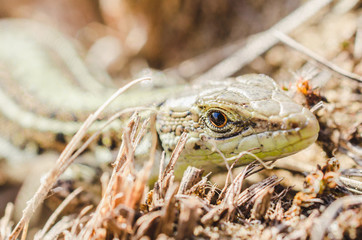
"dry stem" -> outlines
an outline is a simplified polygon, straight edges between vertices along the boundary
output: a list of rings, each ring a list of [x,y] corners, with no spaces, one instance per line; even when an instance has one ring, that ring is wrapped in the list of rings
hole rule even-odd
[[[56,162],[54,168],[47,173],[43,178],[39,187],[37,191],[31,199],[27,203],[27,205],[23,212],[22,217],[12,232],[9,238],[11,240],[15,240],[23,229],[25,225],[29,222],[34,212],[40,205],[44,200],[52,187],[60,175],[67,169],[63,166],[69,166],[70,164],[69,159],[74,151],[77,145],[85,135],[87,130],[90,126],[98,117],[105,108],[122,93],[129,88],[134,85],[138,83],[147,80],[151,80],[148,78],[141,78],[133,81],[121,88],[108,99],[95,113],[90,115],[79,130],[72,139],[60,156]]]

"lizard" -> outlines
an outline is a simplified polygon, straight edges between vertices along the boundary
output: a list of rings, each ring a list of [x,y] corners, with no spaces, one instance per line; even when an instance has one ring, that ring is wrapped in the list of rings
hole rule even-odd
[[[224,167],[224,162],[220,152],[227,158],[240,156],[237,166],[244,165],[254,160],[254,156],[266,161],[276,159],[293,154],[307,147],[317,139],[319,128],[318,122],[312,112],[292,100],[270,77],[260,74],[251,74],[243,76],[205,83],[197,87],[179,85],[169,88],[147,88],[125,93],[112,106],[111,111],[153,102],[157,111],[156,127],[162,149],[168,153],[172,152],[183,131],[188,134],[187,140],[178,163],[178,175],[189,165],[212,170]],[[9,149],[19,149],[19,153],[30,143],[35,142],[37,151],[50,148],[59,150],[78,129],[82,120],[94,109],[103,103],[114,90],[113,86],[104,86],[97,81],[97,77],[109,78],[101,69],[88,68],[70,40],[55,30],[42,24],[27,20],[0,20],[0,102],[0,140],[7,144],[8,148],[0,150],[0,155],[10,158],[16,155],[7,153]],[[110,132],[117,133],[120,127],[117,123],[110,127]],[[255,155],[239,155],[246,151]],[[221,152],[215,151],[216,147]]]

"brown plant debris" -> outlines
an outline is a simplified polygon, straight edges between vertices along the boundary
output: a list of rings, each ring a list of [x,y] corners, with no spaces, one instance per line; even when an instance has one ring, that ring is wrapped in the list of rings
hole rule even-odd
[[[182,135],[169,161],[164,154],[158,159],[156,152],[155,116],[145,120],[134,114],[122,132],[122,144],[114,161],[111,174],[104,173],[101,178],[101,201],[88,201],[78,200],[91,189],[78,188],[71,193],[63,193],[63,201],[39,230],[31,227],[30,220],[34,212],[48,196],[58,178],[101,132],[100,130],[86,141],[84,145],[78,148],[89,127],[109,102],[105,103],[99,110],[89,117],[46,176],[42,178],[41,186],[27,205],[19,222],[13,221],[11,216],[15,206],[7,204],[4,215],[0,220],[0,239],[14,239],[31,237],[30,232],[37,231],[34,239],[275,239],[362,239],[362,233],[362,169],[361,144],[362,140],[361,99],[361,74],[362,70],[361,53],[361,24],[353,26],[354,19],[361,13],[361,4],[356,1],[311,0],[272,27],[262,33],[224,45],[216,49],[220,57],[216,57],[211,50],[206,54],[184,62],[170,69],[196,82],[202,79],[222,78],[245,72],[258,72],[267,74],[279,80],[291,78],[287,71],[308,67],[314,62],[313,69],[317,71],[309,76],[301,74],[294,83],[295,93],[301,96],[299,100],[316,114],[321,128],[318,144],[323,148],[314,153],[328,160],[303,176],[304,168],[296,165],[307,165],[307,157],[289,162],[290,174],[287,181],[257,163],[252,163],[234,175],[229,170],[224,186],[217,187],[201,169],[190,167],[186,170],[180,183],[175,180],[175,165],[185,144],[186,134]],[[139,169],[135,163],[135,149],[147,131],[152,135],[149,158]],[[159,177],[152,187],[149,181],[153,164],[160,160]],[[156,43],[163,48],[145,48],[144,54],[149,56],[150,49],[160,49],[170,56],[176,54],[160,41]],[[299,192],[294,188],[298,173],[305,183]],[[84,203],[79,210],[64,211],[75,201]],[[106,22],[111,23],[110,15],[102,6]],[[257,172],[262,174],[255,182],[249,181]],[[265,5],[267,1],[249,1],[259,5]],[[137,49],[124,55],[128,56],[141,51]],[[159,65],[156,55],[147,57],[157,59],[152,65]],[[169,16],[172,20],[177,15],[170,12]],[[112,117],[116,118],[124,113],[120,112]],[[166,66],[174,63],[166,64],[166,59],[161,63]],[[346,159],[355,161],[348,165]],[[256,23],[262,22],[255,19],[251,20]],[[169,17],[164,23],[170,24]],[[149,41],[148,46],[156,46]],[[182,52],[177,45],[177,53]],[[312,157],[312,167],[316,165]],[[114,98],[127,87],[120,90]],[[195,21],[189,21],[191,27]],[[191,31],[185,27],[185,33]],[[303,60],[300,54],[308,58]],[[286,37],[289,32],[292,38]],[[284,45],[292,46],[293,50]],[[114,74],[118,71],[115,67]]]
[[[222,192],[211,186],[206,177],[201,177],[202,170],[190,167],[186,171],[180,184],[174,183],[173,167],[176,161],[168,165],[152,190],[147,193],[147,180],[153,160],[152,156],[142,169],[136,173],[133,163],[134,142],[138,135],[131,136],[133,127],[140,127],[132,122],[124,132],[124,139],[129,143],[123,143],[118,160],[114,166],[114,170],[109,179],[102,199],[93,212],[89,205],[79,213],[61,217],[52,227],[48,225],[38,232],[37,239],[181,239],[189,238],[216,239],[222,238],[261,239],[275,239],[281,237],[288,239],[321,239],[328,234],[339,240],[345,237],[356,240],[362,232],[362,197],[354,195],[343,186],[340,181],[339,162],[335,159],[329,159],[325,166],[319,167],[305,178],[304,191],[296,194],[292,203],[288,197],[289,188],[283,188],[278,184],[283,180],[275,176],[269,177],[258,183],[243,189],[243,181],[247,175],[256,165],[250,165],[244,168]],[[2,234],[9,234],[9,219],[7,214],[1,221]],[[184,141],[182,137],[175,151],[181,151]]]

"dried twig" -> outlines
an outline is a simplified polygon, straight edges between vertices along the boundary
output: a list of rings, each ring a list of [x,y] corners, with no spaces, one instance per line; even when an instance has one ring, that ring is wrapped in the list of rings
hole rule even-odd
[[[341,176],[340,175],[339,179],[348,190],[357,194],[362,194],[362,182],[360,181],[345,177]]]
[[[246,41],[247,40],[243,39],[225,45],[218,48],[212,49],[203,54],[190,59],[185,60],[180,64],[175,67],[165,70],[166,74],[170,71],[170,74],[175,73],[186,79],[194,77],[206,71],[224,59],[228,57],[236,51],[244,46]]]
[[[183,194],[198,182],[200,181],[204,170],[198,169],[194,167],[189,166],[184,173],[184,174],[181,181],[179,189],[177,194]]]
[[[289,46],[306,55],[323,65],[330,69],[343,76],[357,81],[362,82],[362,77],[358,75],[345,70],[336,65],[317,54],[311,50],[305,47],[294,40],[283,33],[277,30],[273,32],[275,37],[276,37],[282,42]]]
[[[275,186],[280,183],[283,179],[283,178],[278,179],[275,175],[272,176],[258,183],[253,185],[247,189],[246,189],[238,196],[237,201],[237,206],[241,206],[243,204],[247,203],[254,202],[260,192],[263,192],[265,188],[270,188]]]
[[[67,196],[52,214],[49,218],[44,226],[40,232],[35,235],[34,239],[43,239],[46,233],[57,218],[67,205],[79,194],[84,190],[80,187],[79,187]]]
[[[48,193],[58,178],[65,170],[64,165],[70,165],[69,159],[74,151],[77,145],[86,134],[87,130],[94,121],[96,121],[99,116],[104,109],[123,92],[132,86],[138,83],[147,80],[151,80],[148,78],[141,78],[133,81],[121,88],[108,99],[95,113],[90,115],[59,157],[53,169],[48,172],[43,178],[40,186],[37,191],[32,198],[32,199],[27,202],[27,205],[23,212],[22,217],[12,232],[9,238],[11,240],[15,240],[18,236],[24,227],[29,221],[32,216],[34,211],[39,207],[46,197]]]
[[[250,214],[252,219],[257,219],[261,220],[264,217],[268,210],[269,209],[271,197],[274,191],[274,189],[273,187],[269,187],[267,188],[266,188],[258,194],[253,207]]]
[[[107,127],[114,121],[121,116],[128,113],[143,110],[153,110],[153,109],[141,107],[137,108],[133,108],[125,109],[113,115],[105,122],[103,126],[90,136],[84,144],[73,154],[72,155],[67,162],[69,163],[67,164],[66,164],[62,167],[66,169],[81,153],[83,153],[86,148],[101,134],[103,130]]]
[[[75,220],[73,225],[71,229],[70,230],[71,235],[74,236],[76,235],[77,226],[78,228],[83,221],[84,223],[84,219],[83,217],[94,207],[91,205],[86,206],[88,207],[83,208]],[[87,218],[87,217],[88,216],[84,217]]]
[[[284,33],[288,33],[300,25],[318,12],[322,8],[331,2],[331,0],[312,0],[307,2],[296,10],[280,21],[267,31],[251,36],[247,39],[246,44],[243,48],[237,51],[232,55],[215,66],[210,70],[196,79],[196,81],[203,81],[213,79],[219,80],[230,76],[262,54],[277,43],[278,43],[278,39],[274,36],[273,32],[277,30]]]
[[[315,223],[313,226],[311,233],[311,240],[319,240],[324,239],[324,236],[327,229],[330,224],[335,217],[338,211],[343,207],[348,207],[352,205],[362,204],[362,196],[346,196],[335,201],[325,210],[321,216]]]
[[[138,117],[134,116],[124,131],[122,138],[123,140],[114,166],[113,171],[103,196],[95,212],[92,217],[81,231],[78,236],[83,239],[88,239],[92,237],[97,237],[99,233],[99,229],[103,229],[107,222],[110,224],[116,225],[119,230],[122,230],[120,234],[125,237],[128,233],[132,231],[132,223],[135,213],[135,209],[137,209],[143,195],[145,187],[153,165],[157,139],[155,130],[152,131],[152,147],[150,159],[145,164],[144,168],[135,175],[133,165],[135,146],[135,142],[140,138],[136,135],[146,133],[142,128],[135,135],[133,129],[138,128],[139,122]],[[155,117],[151,121],[151,126],[154,128]],[[123,214],[116,213],[123,209]],[[144,123],[141,127],[145,128],[147,127]],[[148,122],[147,118],[145,121]]]
[[[181,153],[186,143],[186,142],[188,135],[185,131],[184,133],[182,133],[174,150],[171,155],[168,165],[167,165],[165,170],[161,179],[165,177],[168,174],[172,172],[173,174],[175,164]]]
[[[176,162],[182,151],[186,143],[187,138],[188,134],[187,133],[183,133],[180,138],[171,156],[171,158],[163,173],[160,175],[158,180],[155,184],[155,185],[152,197],[152,208],[157,207],[163,203],[165,196],[166,192],[167,192],[169,187],[173,185],[174,177],[174,169]],[[163,164],[163,159],[161,162],[162,166]]]
[[[10,235],[11,231],[11,225],[12,225],[11,221],[11,217],[13,213],[14,208],[14,204],[10,202],[6,205],[4,216],[0,219],[0,239],[5,239]]]
[[[57,238],[61,234],[68,237],[64,239],[72,239],[71,233],[70,233],[66,230],[72,228],[75,224],[74,217],[72,216],[66,216],[64,217],[63,217],[58,221],[56,223],[47,233],[44,237],[43,240],[52,240]],[[84,222],[85,221],[81,222],[84,223]]]

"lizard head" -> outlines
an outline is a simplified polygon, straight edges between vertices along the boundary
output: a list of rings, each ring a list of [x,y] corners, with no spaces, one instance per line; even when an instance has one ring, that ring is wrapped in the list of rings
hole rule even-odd
[[[189,165],[201,167],[209,165],[225,165],[220,152],[227,158],[240,155],[246,151],[254,154],[262,160],[271,160],[293,154],[307,147],[315,141],[318,135],[319,127],[317,119],[308,109],[296,103],[281,90],[272,78],[263,75],[252,74],[213,83],[183,97],[167,100],[161,107],[157,119],[157,128],[163,148],[166,152],[171,152],[175,147],[182,132],[187,132],[188,136],[186,144],[179,161],[185,162]],[[237,165],[243,165],[252,161],[254,157],[245,153],[238,161]]]

